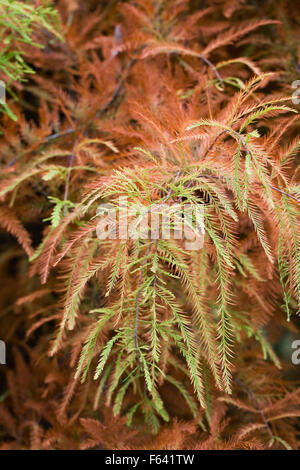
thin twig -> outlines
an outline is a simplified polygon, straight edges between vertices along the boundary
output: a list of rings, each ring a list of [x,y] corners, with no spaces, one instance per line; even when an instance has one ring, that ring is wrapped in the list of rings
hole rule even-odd
[[[161,203],[157,206],[152,206],[149,211],[150,212],[151,212],[153,207],[155,207],[156,210],[160,208],[171,196],[174,191],[173,188],[170,187],[170,188],[167,194],[163,199]],[[182,172],[182,170],[179,170],[176,175],[172,183],[174,185],[180,176]]]
[[[138,335],[139,312],[140,298],[142,287],[143,280],[144,276],[144,267],[147,261],[147,258],[150,251],[150,248],[153,242],[148,246],[146,253],[145,258],[142,263],[142,267],[138,284],[138,289],[136,303],[136,308],[135,329],[135,338],[136,356],[139,363],[140,354],[139,350]]]
[[[274,436],[271,428],[263,411],[260,407],[258,402],[253,392],[242,382],[237,378],[233,378],[234,382],[240,386],[248,395],[252,401],[255,407],[260,414],[269,434],[272,439],[274,439]]]
[[[151,247],[154,242],[154,241],[149,244],[149,245],[146,251],[145,258],[142,263],[142,267],[138,284],[138,289],[136,303],[136,308],[135,331],[135,343],[137,360],[139,361],[140,353],[139,354],[138,334],[139,312],[140,298],[142,285],[144,277],[144,269],[143,269],[147,261],[147,258]],[[161,207],[167,199],[169,199],[174,191],[174,189],[170,188],[167,194],[163,200],[156,208],[157,209]],[[176,175],[173,181],[173,184],[177,181],[180,176],[183,170],[179,170]],[[149,210],[149,214],[152,211],[153,205]],[[157,239],[156,241],[156,247],[157,245]]]
[[[40,144],[42,145],[43,143],[47,143],[53,140],[61,137],[66,135],[74,133],[76,131],[72,128],[70,128],[64,131],[58,132],[54,134],[52,134],[45,138],[45,140]]]
[[[297,202],[300,203],[300,201],[294,196],[276,187],[271,185],[271,184],[268,185],[274,190],[291,198]]]
[[[214,64],[208,59],[204,56],[199,54],[196,55],[198,56],[194,56],[200,58],[205,64],[212,68],[217,78],[222,86],[224,85],[224,82],[220,74]],[[199,76],[199,73],[194,70],[182,57],[179,57],[179,61],[186,69],[195,74]]]
[[[71,128],[64,131],[58,132],[54,134],[52,134],[46,137],[38,146],[36,150],[42,145],[47,143],[51,142],[51,141],[66,135],[74,133],[76,131],[72,128]],[[3,171],[4,170],[12,166],[21,158],[24,153],[23,154],[11,160],[8,164],[3,167]]]
[[[64,201],[65,203],[68,199],[69,187],[70,183],[70,179],[71,171],[75,157],[75,156],[77,141],[74,144],[72,153],[71,154],[69,157],[68,166],[68,172],[66,182],[64,196]],[[64,209],[64,216],[65,216],[67,212],[67,208],[65,204]]]
[[[216,136],[212,143],[208,148],[205,153],[203,157],[204,160],[208,154],[212,148],[213,148],[217,141],[226,131],[224,130]]]
[[[203,55],[199,55],[199,58],[210,67],[212,68],[216,76],[221,84],[222,85],[224,84],[223,80],[215,65],[208,59],[204,56]]]
[[[97,118],[101,117],[104,113],[106,113],[111,106],[115,103],[119,95],[123,85],[127,77],[130,70],[133,66],[136,63],[137,59],[131,59],[129,63],[127,65],[123,73],[123,76],[117,85],[113,93],[112,97],[103,108],[98,111],[96,115]]]

